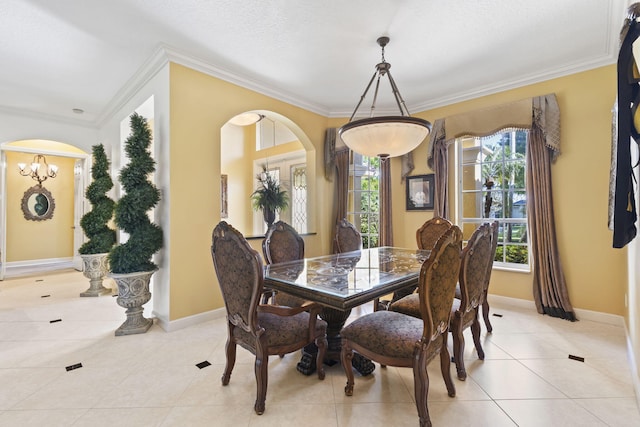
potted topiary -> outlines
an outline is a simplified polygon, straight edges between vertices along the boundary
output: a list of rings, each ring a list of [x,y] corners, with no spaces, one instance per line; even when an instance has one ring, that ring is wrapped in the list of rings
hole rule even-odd
[[[254,211],[262,210],[264,219],[269,228],[275,220],[276,213],[288,207],[289,200],[286,190],[282,189],[278,182],[268,171],[268,165],[262,164],[262,172],[257,175],[259,186],[251,195]]]
[[[158,268],[152,260],[153,255],[163,247],[163,233],[161,227],[151,222],[147,212],[157,205],[160,199],[160,191],[149,179],[149,175],[155,171],[155,163],[149,151],[151,140],[151,132],[145,118],[136,113],[130,116],[131,133],[125,142],[125,151],[130,161],[120,172],[119,179],[125,194],[116,202],[114,219],[116,226],[129,234],[127,242],[115,245],[111,250],[108,258],[112,277],[118,286],[118,294],[117,303],[126,309],[127,320],[115,331],[115,336],[144,333],[151,327],[153,320],[144,317],[142,305],[150,300],[149,283],[152,275]]]
[[[109,173],[109,162],[102,144],[92,146],[93,162],[91,172],[93,181],[87,188],[85,194],[92,206],[91,210],[83,215],[80,224],[88,240],[78,250],[83,261],[83,273],[90,281],[90,287],[79,295],[83,297],[95,297],[112,292],[101,285],[108,270],[107,254],[116,242],[116,231],[109,227],[108,222],[112,219],[114,208],[114,202],[106,193],[113,188],[113,182]]]

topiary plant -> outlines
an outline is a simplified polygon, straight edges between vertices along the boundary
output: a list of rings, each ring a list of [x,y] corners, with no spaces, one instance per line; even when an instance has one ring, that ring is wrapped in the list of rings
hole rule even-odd
[[[115,202],[111,198],[107,196],[107,192],[113,188],[113,182],[109,172],[109,163],[102,144],[92,146],[93,160],[93,164],[91,169],[91,173],[93,181],[86,189],[85,195],[93,207],[89,212],[85,213],[80,222],[81,227],[89,240],[82,245],[78,250],[80,254],[85,255],[107,253],[112,248],[116,241],[116,231],[107,225],[113,215]]]
[[[162,230],[158,225],[151,222],[148,216],[147,212],[157,205],[160,199],[160,193],[156,186],[148,179],[149,175],[155,171],[155,162],[150,154],[151,132],[145,118],[136,113],[130,116],[131,133],[125,142],[125,151],[130,161],[120,172],[119,179],[125,193],[115,205],[115,225],[130,235],[125,243],[114,246],[109,253],[109,262],[112,273],[121,274],[157,270],[157,265],[152,262],[152,257],[163,245],[163,235]]]

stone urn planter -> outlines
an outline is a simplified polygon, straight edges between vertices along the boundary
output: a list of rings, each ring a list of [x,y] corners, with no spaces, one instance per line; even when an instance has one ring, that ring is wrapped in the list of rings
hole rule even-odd
[[[151,297],[149,286],[151,277],[155,271],[120,274],[112,273],[108,276],[113,278],[118,287],[118,291],[117,304],[126,309],[127,320],[114,332],[116,336],[128,335],[145,333],[153,325],[153,320],[143,317],[143,305],[149,301]]]
[[[80,294],[81,297],[97,297],[103,295],[112,293],[111,289],[103,287],[103,280],[109,270],[108,265],[107,253],[102,253],[98,254],[82,254],[80,255],[83,261],[83,275],[90,280],[90,285],[88,289]]]

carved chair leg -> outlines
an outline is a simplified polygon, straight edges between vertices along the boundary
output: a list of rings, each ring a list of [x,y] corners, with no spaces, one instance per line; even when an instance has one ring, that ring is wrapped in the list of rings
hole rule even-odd
[[[315,340],[315,343],[318,349],[316,360],[316,367],[319,379],[323,381],[325,377],[324,364],[324,360],[326,352],[328,346],[328,342],[325,334],[323,337],[320,337]]]
[[[447,343],[447,333],[442,334],[443,340],[442,347],[440,351],[440,362],[442,375],[446,386],[449,397],[455,397],[456,393],[456,389],[451,376],[451,369],[450,354],[448,350]]]
[[[226,364],[225,369],[223,375],[221,379],[224,386],[228,385],[232,371],[234,367],[236,359],[236,342],[232,339],[233,330],[234,326],[229,323],[228,327],[229,331],[229,336],[226,343]]]
[[[427,402],[429,387],[429,379],[427,367],[427,360],[423,352],[416,358],[414,355],[413,376],[414,374],[414,392],[418,414],[419,416],[420,426],[431,426],[431,423],[428,410]]]
[[[348,341],[343,339],[342,342],[341,358],[341,362],[347,378],[347,383],[344,390],[346,396],[353,396],[354,381],[354,377],[352,365],[353,354],[353,350],[349,346]]]
[[[489,317],[490,308],[489,304],[486,299],[486,294],[485,296],[485,300],[482,305],[482,313],[485,325],[488,333],[492,333],[492,326]]]
[[[464,349],[465,345],[462,327],[462,319],[457,319],[452,330],[453,345],[454,355],[454,359],[456,367],[458,379],[462,381],[466,380],[466,373],[464,365]]]
[[[479,314],[480,307],[476,307],[476,315],[471,327],[472,334],[476,351],[480,360],[484,360],[485,356],[482,346],[480,338],[481,331],[481,327],[478,314]]]
[[[268,380],[268,355],[261,344],[259,342],[256,349],[255,374],[257,386],[257,394],[254,409],[257,415],[261,415],[264,413]]]

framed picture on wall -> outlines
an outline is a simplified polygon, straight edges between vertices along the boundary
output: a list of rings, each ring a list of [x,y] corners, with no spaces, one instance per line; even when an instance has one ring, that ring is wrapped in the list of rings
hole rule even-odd
[[[406,179],[406,210],[433,210],[434,206],[434,201],[435,179],[434,174],[408,176]]]

